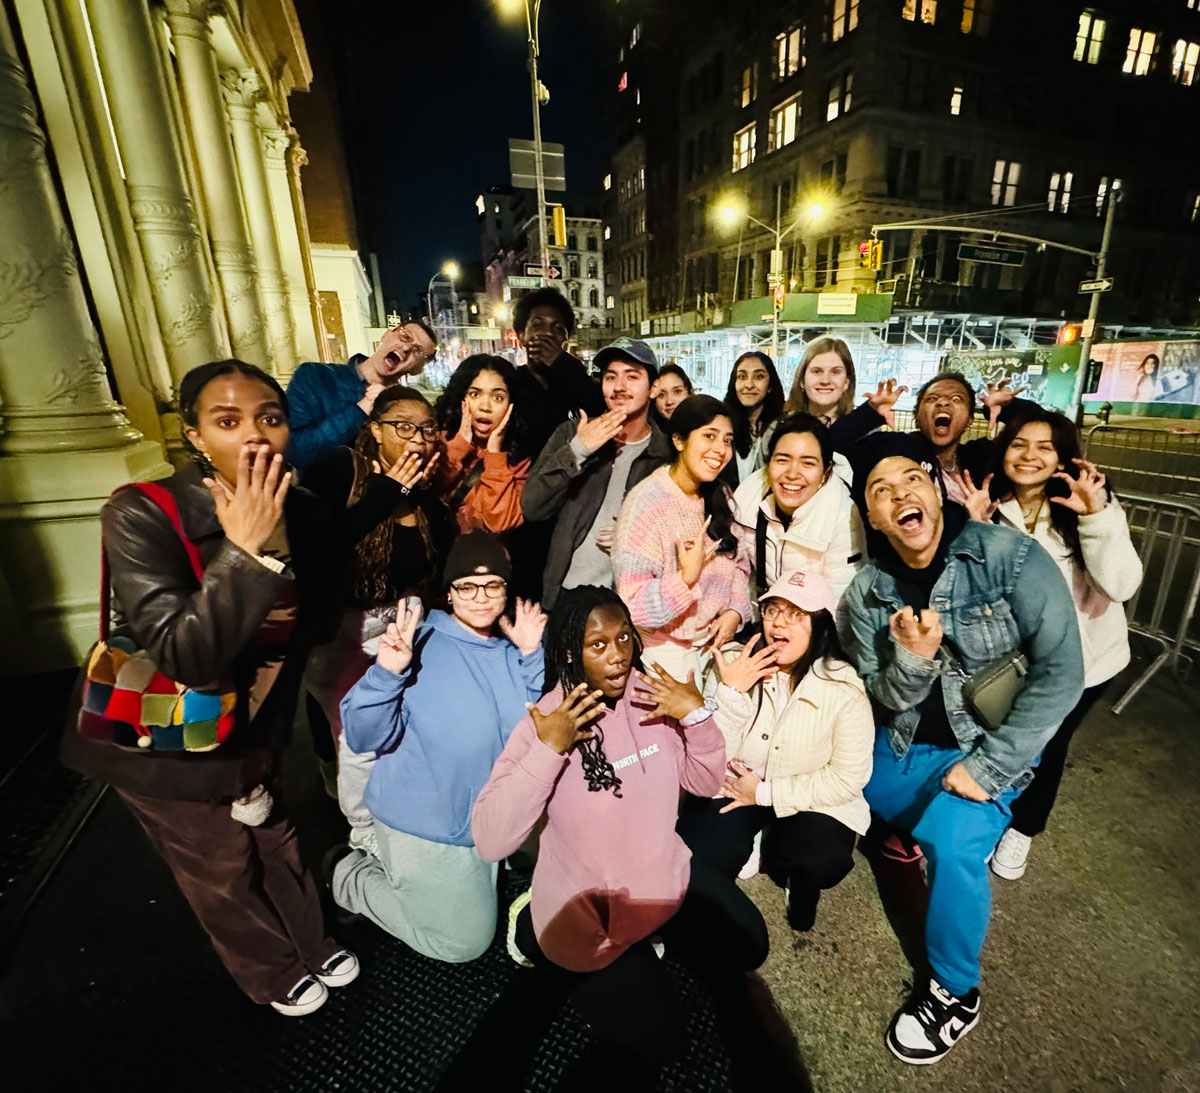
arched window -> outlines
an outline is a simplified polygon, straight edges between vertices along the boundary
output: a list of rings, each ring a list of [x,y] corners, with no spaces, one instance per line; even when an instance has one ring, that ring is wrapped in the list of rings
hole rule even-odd
[[[598,268],[595,260],[589,260],[587,267],[587,277],[594,279],[598,276],[597,270]]]
[[[593,235],[589,235],[587,238],[587,249],[590,251],[597,251],[597,238]]]
[[[589,292],[588,301],[590,307],[599,307],[599,294],[598,289],[592,288]]]
[[[578,258],[573,257],[569,259],[568,264],[569,276],[572,278],[578,278],[580,275],[580,264]]]
[[[567,249],[572,250],[578,249],[577,244],[577,236],[574,232],[568,234],[567,239]]]
[[[569,290],[570,300],[573,306],[578,306],[580,302],[580,294],[578,286],[572,285]]]

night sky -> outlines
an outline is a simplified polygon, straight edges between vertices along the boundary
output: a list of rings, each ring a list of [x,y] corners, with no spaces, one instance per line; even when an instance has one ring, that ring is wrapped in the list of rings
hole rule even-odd
[[[532,138],[532,114],[524,22],[504,15],[494,0],[391,0],[320,0],[324,29],[337,58],[339,91],[348,151],[356,187],[356,210],[363,251],[377,251],[387,305],[413,306],[431,276],[449,257],[465,262],[479,259],[479,234],[473,201],[481,190],[508,182],[508,138]],[[542,0],[540,77],[550,90],[550,102],[542,111],[543,140],[565,144],[569,192],[588,196],[599,193],[602,170],[599,115],[599,16],[593,0]]]

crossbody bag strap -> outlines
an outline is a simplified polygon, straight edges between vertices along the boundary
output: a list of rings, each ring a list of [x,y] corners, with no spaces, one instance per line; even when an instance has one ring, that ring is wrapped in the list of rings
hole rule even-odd
[[[482,477],[485,469],[482,455],[471,467],[462,481],[449,497],[446,503],[452,512],[457,510],[471,490],[478,484]]]
[[[755,570],[757,591],[760,598],[766,591],[768,586],[765,579],[766,563],[767,518],[760,505],[757,516],[756,531],[756,565]]]

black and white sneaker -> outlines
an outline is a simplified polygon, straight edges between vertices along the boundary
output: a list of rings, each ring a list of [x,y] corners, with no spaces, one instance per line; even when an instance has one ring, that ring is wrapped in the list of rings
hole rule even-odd
[[[307,975],[300,979],[283,999],[270,1002],[270,1006],[278,1012],[286,1016],[305,1016],[318,1009],[327,1001],[329,994],[327,987],[315,976]]]
[[[981,1007],[980,991],[975,987],[963,998],[954,997],[932,978],[927,989],[916,991],[906,1004],[893,1017],[885,1038],[888,1047],[896,1057],[907,1063],[922,1065],[935,1063],[948,1053],[959,1040],[978,1023]]]
[[[328,988],[337,988],[347,985],[355,980],[360,974],[360,965],[355,955],[347,949],[341,949],[328,958],[315,973],[316,977]]]

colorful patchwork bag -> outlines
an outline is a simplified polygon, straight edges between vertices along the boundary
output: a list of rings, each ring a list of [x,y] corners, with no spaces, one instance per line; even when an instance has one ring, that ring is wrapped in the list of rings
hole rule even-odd
[[[126,635],[110,635],[110,581],[107,553],[102,544],[100,616],[100,639],[88,656],[77,727],[81,735],[93,741],[129,748],[199,752],[212,751],[226,741],[233,729],[236,692],[217,693],[191,689],[178,684],[159,671],[150,655]],[[203,568],[198,548],[184,533],[174,496],[159,483],[145,482],[123,487],[141,490],[164,512],[182,542],[198,582],[203,580]]]

